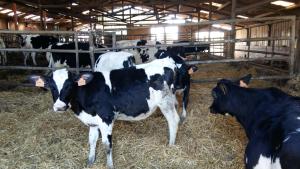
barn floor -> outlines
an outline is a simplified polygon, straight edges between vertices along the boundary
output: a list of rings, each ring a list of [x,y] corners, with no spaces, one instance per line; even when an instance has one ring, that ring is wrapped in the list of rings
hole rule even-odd
[[[179,128],[175,146],[167,146],[168,134],[166,121],[158,111],[152,116],[145,120],[136,122],[130,122],[116,121],[113,133],[113,156],[115,168],[120,169],[151,168],[167,169],[241,169],[244,167],[243,162],[243,157],[245,146],[247,139],[243,130],[233,117],[210,114],[208,108],[212,101],[210,94],[216,83],[204,83],[202,84],[193,84],[191,89],[190,102],[187,119]],[[0,92],[0,169],[6,169],[17,168],[24,169],[43,168],[78,169],[85,168],[88,150],[88,127],[85,126],[69,111],[63,114],[54,113],[51,108],[52,104],[52,100],[50,92],[46,92],[36,88],[22,87],[18,87],[10,90]],[[250,72],[256,75],[257,71],[253,68],[237,68],[235,65],[215,65],[215,71],[211,70],[205,72],[202,68],[210,66],[201,66],[199,72],[193,76],[194,80],[200,77],[210,77],[213,75],[217,77],[239,76]],[[91,168],[105,168],[106,160],[105,154],[100,142],[98,142],[96,164]],[[276,84],[264,81],[253,81],[251,87],[266,87]],[[5,76],[6,80],[18,79],[23,80],[25,76]],[[293,92],[294,95],[300,94],[300,92]],[[284,91],[288,91],[288,87],[284,87]]]

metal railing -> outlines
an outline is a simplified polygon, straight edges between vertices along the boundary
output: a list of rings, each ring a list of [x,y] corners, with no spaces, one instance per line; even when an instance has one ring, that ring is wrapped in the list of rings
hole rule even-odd
[[[26,52],[43,52],[76,53],[76,67],[69,70],[75,70],[78,74],[80,70],[92,70],[90,69],[79,68],[79,53],[89,53],[92,61],[92,67],[94,67],[94,59],[93,55],[96,53],[102,53],[108,51],[120,50],[125,49],[144,48],[155,47],[194,46],[206,44],[214,44],[237,43],[242,42],[265,41],[286,40],[290,40],[290,50],[288,55],[281,53],[277,53],[284,57],[258,58],[234,59],[211,60],[201,61],[190,61],[186,63],[191,64],[209,64],[220,63],[243,62],[249,62],[265,60],[268,61],[285,61],[289,63],[289,75],[284,77],[291,77],[294,75],[295,55],[295,38],[296,16],[281,16],[277,17],[255,18],[243,19],[233,19],[227,20],[209,21],[205,21],[197,23],[177,24],[162,24],[154,25],[154,27],[161,26],[170,26],[174,25],[185,26],[204,25],[208,25],[226,23],[258,22],[267,21],[265,22],[276,21],[280,21],[285,20],[291,21],[291,32],[290,36],[286,37],[277,37],[255,38],[231,39],[218,40],[214,41],[211,40],[207,41],[195,41],[188,43],[164,44],[158,45],[134,46],[120,47],[116,47],[116,34],[113,32],[96,32],[88,31],[90,32],[67,31],[20,31],[0,30],[0,34],[43,34],[66,35],[72,35],[74,38],[75,46],[74,50],[43,49],[34,49],[12,48],[0,49],[0,51],[9,51],[17,52],[15,51]],[[97,34],[101,35],[103,34],[111,36],[112,44],[110,48],[98,48],[94,47],[92,34]],[[78,34],[87,34],[89,37],[89,42],[90,46],[89,50],[82,50],[78,49]],[[54,68],[44,67],[13,66],[0,66],[0,69],[15,69],[38,70],[51,70]],[[149,26],[145,27],[131,27],[125,29],[131,29],[148,28]],[[274,76],[275,80],[277,78],[283,78],[278,76]],[[115,30],[126,30],[123,28],[119,29],[115,29]],[[114,29],[105,30],[106,31],[114,31]]]

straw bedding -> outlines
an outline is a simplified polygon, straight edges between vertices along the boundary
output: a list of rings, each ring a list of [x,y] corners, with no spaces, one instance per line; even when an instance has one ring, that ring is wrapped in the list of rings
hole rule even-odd
[[[235,169],[242,169],[244,166],[243,161],[243,157],[245,146],[247,139],[243,130],[233,117],[216,115],[210,114],[208,108],[212,101],[210,94],[216,83],[206,83],[202,84],[193,84],[191,89],[190,100],[187,119],[179,128],[175,146],[167,146],[168,134],[166,121],[158,111],[152,116],[145,120],[136,122],[130,122],[116,121],[113,132],[113,155],[115,167],[119,169],[137,169],[141,168],[158,169]],[[54,168],[67,169],[73,168],[78,169],[85,168],[88,150],[88,127],[85,126],[69,111],[60,115],[51,111],[52,101],[50,92],[46,92],[40,89],[24,87],[17,87],[17,88],[0,92],[0,169],[6,169],[17,168],[24,169],[45,168],[50,169]],[[248,73],[257,74],[256,70],[252,68],[237,68],[237,66],[218,64],[215,68],[205,72],[201,67],[198,73],[193,76],[194,80],[201,77],[236,77]],[[105,154],[100,141],[98,140],[96,164],[91,168],[105,168],[106,160]],[[264,81],[253,81],[252,87],[264,87],[274,85],[274,84]],[[25,75],[20,75],[19,79],[7,77],[5,80],[24,80]],[[295,83],[291,83],[292,89],[298,89]],[[285,87],[283,90],[290,91],[290,87]],[[293,90],[293,94],[297,95],[297,90]],[[202,68],[210,68],[207,65]]]

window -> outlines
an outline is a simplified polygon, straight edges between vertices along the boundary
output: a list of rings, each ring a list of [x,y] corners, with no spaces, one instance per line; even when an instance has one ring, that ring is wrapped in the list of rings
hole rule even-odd
[[[212,55],[223,56],[224,44],[222,43],[212,43],[214,44],[210,44],[210,53],[214,54]],[[210,32],[210,37],[211,41],[219,41],[224,40],[224,32],[218,31],[214,31]],[[201,32],[197,32],[195,33],[196,39],[197,41],[208,42],[209,40],[209,32],[205,31]]]
[[[151,28],[151,40],[163,41],[163,42],[171,44],[173,41],[178,40],[178,26],[169,26],[165,27],[155,27]]]

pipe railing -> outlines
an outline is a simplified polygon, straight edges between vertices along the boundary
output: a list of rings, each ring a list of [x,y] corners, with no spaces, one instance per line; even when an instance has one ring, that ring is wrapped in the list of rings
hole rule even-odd
[[[260,21],[281,20],[291,20],[292,22],[291,37],[272,37],[258,38],[230,39],[211,41],[194,41],[190,43],[161,44],[159,45],[132,46],[122,47],[116,47],[116,36],[115,32],[91,31],[87,32],[75,31],[22,31],[0,30],[0,33],[7,34],[53,34],[58,35],[62,34],[69,35],[73,35],[75,43],[75,49],[71,50],[49,49],[35,49],[13,48],[0,49],[0,51],[5,51],[14,52],[18,51],[27,52],[42,52],[65,53],[76,53],[76,68],[70,68],[70,70],[76,70],[77,74],[81,70],[92,70],[79,68],[79,53],[90,53],[91,58],[93,53],[102,53],[107,51],[111,51],[123,49],[148,48],[153,47],[165,47],[188,46],[192,46],[212,44],[229,43],[249,42],[258,41],[290,40],[290,58],[284,57],[261,58],[239,59],[223,59],[219,60],[197,61],[188,61],[188,64],[201,64],[220,63],[241,62],[245,62],[261,60],[280,61],[285,61],[289,62],[290,69],[289,73],[291,77],[294,73],[295,49],[294,50],[295,38],[295,16],[280,16],[278,17],[255,18],[243,19],[235,19],[212,21],[205,21],[196,23],[178,24],[162,24],[154,25],[154,27],[161,26],[170,26],[174,25],[181,26],[206,25],[225,23],[250,22]],[[91,43],[91,36],[97,33],[101,33],[101,35],[112,35],[112,48],[98,48],[92,47],[88,50],[82,50],[78,49],[78,35],[86,34],[89,38],[89,43]],[[0,66],[0,69],[12,69],[45,70],[54,70],[53,68],[41,67],[14,66]],[[131,27],[125,29],[133,29],[142,28],[144,27]],[[111,31],[115,29],[106,29],[103,31]],[[282,53],[277,53],[281,55],[287,55]],[[123,30],[123,28],[115,30]],[[94,67],[93,63],[91,67]]]

